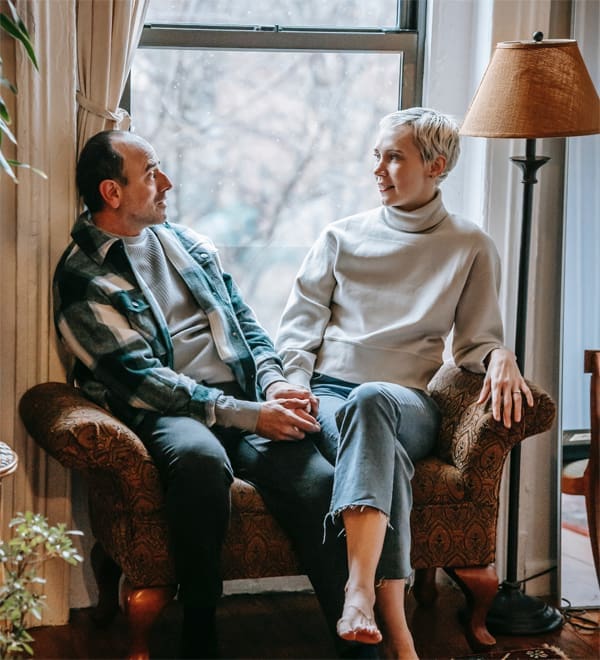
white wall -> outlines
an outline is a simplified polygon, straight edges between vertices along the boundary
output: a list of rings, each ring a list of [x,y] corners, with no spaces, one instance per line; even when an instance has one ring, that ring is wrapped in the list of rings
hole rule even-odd
[[[600,135],[571,138],[568,144],[568,167],[566,184],[564,311],[563,366],[562,399],[563,403],[562,429],[589,428],[589,376],[583,376],[583,351],[600,347],[600,290],[600,155]],[[573,36],[578,42],[589,72],[596,88],[600,89],[600,2],[596,0],[578,0],[574,5]]]

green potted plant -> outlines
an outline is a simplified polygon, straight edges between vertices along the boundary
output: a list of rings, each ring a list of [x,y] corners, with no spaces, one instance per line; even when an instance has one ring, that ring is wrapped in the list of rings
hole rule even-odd
[[[2,96],[3,89],[7,89],[14,94],[18,92],[16,84],[4,77],[1,56],[0,59],[0,174],[3,170],[16,184],[17,180],[13,167],[26,167],[47,179],[45,174],[39,170],[28,165],[5,156],[2,150],[2,142],[5,137],[16,145],[16,140],[9,126],[12,120],[6,104]],[[0,10],[0,32],[4,32],[22,44],[29,59],[37,70],[39,70],[36,56],[32,45],[30,36],[26,26],[17,13],[13,0],[4,0],[8,8],[8,14]]]
[[[83,534],[77,530],[67,530],[64,524],[51,526],[43,515],[29,512],[15,516],[8,526],[12,533],[10,540],[0,540],[0,658],[19,657],[26,653],[33,656],[33,650],[30,643],[34,640],[26,628],[26,618],[29,614],[40,620],[45,597],[39,590],[39,585],[45,584],[45,579],[38,575],[38,568],[47,561],[56,558],[74,566],[83,559],[73,545],[71,536]]]

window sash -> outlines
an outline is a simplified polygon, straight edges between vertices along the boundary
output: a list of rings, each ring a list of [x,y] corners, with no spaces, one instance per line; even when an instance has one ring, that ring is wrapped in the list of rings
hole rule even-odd
[[[425,1],[419,3],[417,29],[393,27],[371,28],[311,28],[273,25],[249,26],[242,25],[230,26],[187,24],[145,24],[138,48],[218,50],[249,50],[288,51],[397,53],[401,58],[401,77],[398,102],[399,108],[420,105],[423,74],[424,29],[425,21]],[[129,86],[127,86],[123,107],[129,107],[128,98]],[[398,25],[406,24],[399,18]]]

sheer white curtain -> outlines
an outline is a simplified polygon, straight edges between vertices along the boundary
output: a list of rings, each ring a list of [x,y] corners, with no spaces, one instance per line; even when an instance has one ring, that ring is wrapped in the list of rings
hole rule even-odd
[[[77,6],[78,102],[77,136],[78,152],[92,135],[106,129],[128,129],[129,117],[126,111],[118,107],[140,36],[149,0],[78,0]]]

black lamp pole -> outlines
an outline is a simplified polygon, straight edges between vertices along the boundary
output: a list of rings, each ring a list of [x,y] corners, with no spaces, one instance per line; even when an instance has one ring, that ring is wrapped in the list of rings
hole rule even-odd
[[[550,159],[544,156],[536,157],[536,140],[529,137],[526,141],[526,157],[511,157],[511,160],[523,170],[523,187],[521,240],[518,279],[518,290],[516,324],[515,353],[520,370],[524,375],[525,369],[527,310],[527,301],[528,293],[533,191],[533,186],[537,181],[536,174],[538,169]],[[510,469],[508,527],[507,570],[507,582],[517,582],[518,556],[518,543],[521,447],[520,442],[511,451]]]
[[[519,443],[511,450],[509,478],[507,573],[506,580],[502,583],[488,614],[487,623],[492,632],[511,635],[535,634],[551,631],[562,624],[563,618],[559,611],[539,599],[524,594],[517,579],[518,567],[519,514],[521,448]],[[521,241],[518,277],[518,291],[515,344],[515,354],[522,373],[525,367],[527,311],[533,189],[533,185],[537,182],[536,176],[537,170],[550,159],[544,156],[535,157],[536,139],[526,138],[526,156],[510,158],[523,170],[523,191]]]

